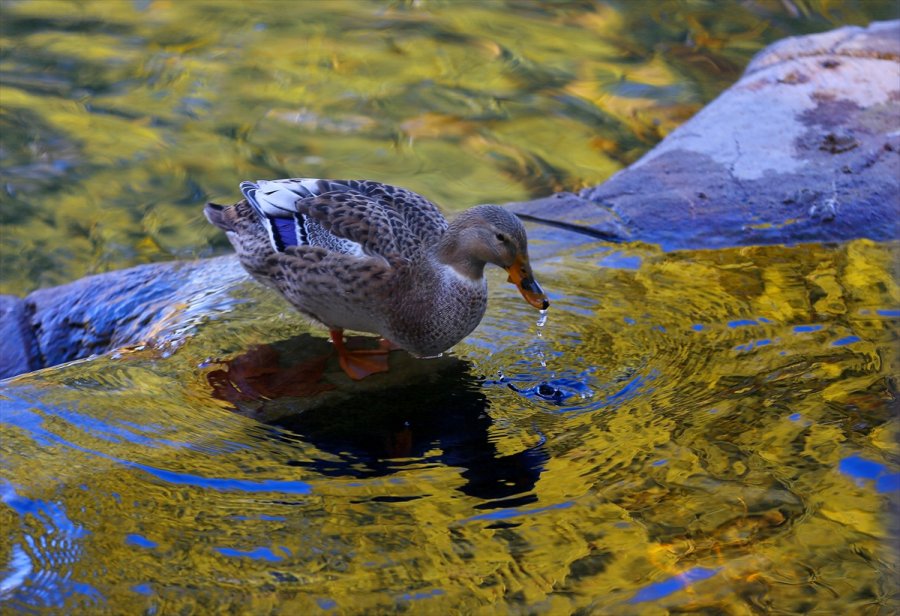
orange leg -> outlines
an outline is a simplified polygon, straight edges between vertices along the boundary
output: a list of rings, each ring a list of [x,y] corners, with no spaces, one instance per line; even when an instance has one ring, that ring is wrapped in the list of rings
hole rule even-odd
[[[388,349],[360,349],[350,350],[344,345],[343,329],[332,329],[329,334],[338,354],[340,365],[347,375],[354,380],[360,380],[375,373],[388,371]]]
[[[387,352],[398,350],[402,350],[402,348],[389,340],[385,338],[379,338],[379,348]]]

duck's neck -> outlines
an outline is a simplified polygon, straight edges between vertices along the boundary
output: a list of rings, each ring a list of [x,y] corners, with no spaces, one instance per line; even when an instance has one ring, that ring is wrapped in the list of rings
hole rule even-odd
[[[433,253],[437,261],[444,266],[450,267],[459,275],[474,281],[482,281],[485,262],[474,256],[471,251],[466,248],[465,231],[459,233],[452,225],[437,244]]]

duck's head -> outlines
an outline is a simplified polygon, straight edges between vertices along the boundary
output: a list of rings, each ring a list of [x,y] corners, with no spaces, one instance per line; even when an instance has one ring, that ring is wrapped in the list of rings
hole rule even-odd
[[[529,262],[526,232],[519,218],[510,211],[495,205],[483,205],[466,210],[452,221],[438,251],[438,256],[444,263],[453,267],[460,274],[475,279],[481,279],[485,263],[491,263],[506,269],[509,274],[508,281],[515,284],[526,301],[537,309],[544,310],[549,307],[549,300],[535,279]]]

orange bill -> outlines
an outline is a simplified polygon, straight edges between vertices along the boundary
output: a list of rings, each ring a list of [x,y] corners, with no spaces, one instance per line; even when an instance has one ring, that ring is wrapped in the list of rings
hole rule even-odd
[[[527,259],[520,256],[516,260],[507,270],[509,274],[508,281],[516,285],[524,298],[531,305],[540,310],[546,310],[549,306],[549,300],[535,279]]]

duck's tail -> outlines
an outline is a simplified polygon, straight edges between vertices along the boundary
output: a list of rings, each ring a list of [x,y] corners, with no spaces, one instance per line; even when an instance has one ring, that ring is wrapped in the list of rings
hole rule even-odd
[[[210,223],[226,232],[227,238],[234,247],[240,261],[246,270],[255,278],[263,283],[277,288],[272,279],[273,271],[269,260],[274,253],[268,237],[252,208],[247,202],[242,201],[232,206],[225,206],[213,203],[207,203],[204,208],[204,214]]]
[[[243,181],[240,185],[240,189],[247,200],[261,217],[291,217],[298,212],[297,204],[298,200],[306,199],[337,190],[348,190],[339,182],[309,178],[296,178],[294,179]]]
[[[209,202],[204,206],[204,214],[208,221],[215,226],[227,232],[234,231],[233,218],[226,215],[229,207]]]
[[[240,188],[248,204],[252,207],[266,231],[273,249],[277,252],[284,252],[287,247],[292,246],[316,244],[309,237],[311,229],[321,229],[318,225],[310,221],[298,206],[298,202],[338,189],[345,190],[348,188],[327,180],[301,178],[295,179],[244,181],[240,183]]]

